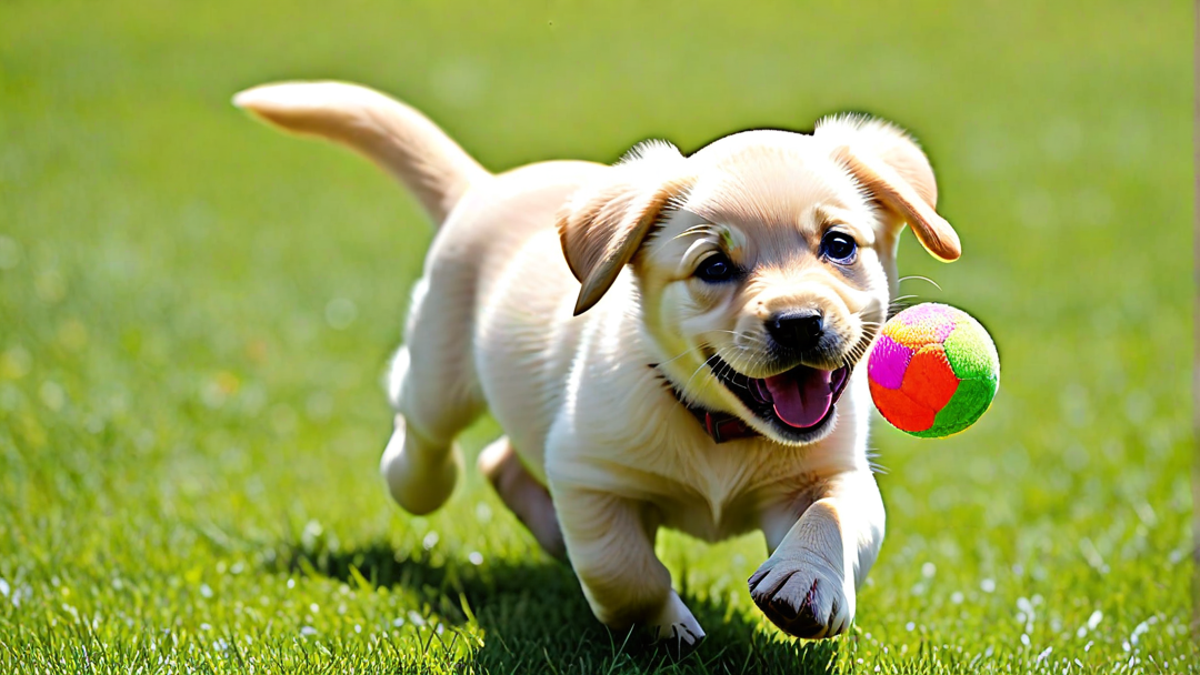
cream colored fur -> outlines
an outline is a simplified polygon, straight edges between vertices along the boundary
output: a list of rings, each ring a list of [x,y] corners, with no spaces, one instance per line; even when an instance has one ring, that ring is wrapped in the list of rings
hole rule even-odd
[[[847,117],[825,120],[812,135],[760,130],[728,136],[686,158],[667,143],[644,144],[615,166],[570,161],[538,163],[495,175],[487,173],[420,113],[374,91],[340,83],[293,83],[260,87],[238,94],[234,103],[283,128],[338,140],[369,156],[408,184],[440,226],[415,291],[405,339],[389,371],[388,395],[398,415],[380,466],[393,498],[413,514],[429,513],[450,497],[462,461],[454,437],[486,409],[508,434],[484,450],[478,464],[504,499],[551,555],[569,558],[596,618],[615,628],[646,624],[656,636],[693,644],[705,633],[671,586],[670,574],[653,553],[657,528],[675,528],[710,542],[761,529],[771,554],[750,580],[751,595],[773,622],[794,635],[817,638],[844,632],[854,618],[856,590],[874,561],[884,535],[884,510],[867,456],[869,397],[863,365],[856,368],[831,420],[805,437],[787,437],[746,408],[706,365],[716,354],[747,377],[773,376],[763,324],[773,311],[817,307],[840,347],[808,366],[830,369],[859,362],[884,319],[896,285],[895,250],[901,228],[909,223],[932,254],[949,261],[959,256],[957,236],[935,210],[936,186],[927,160],[905,134],[883,122]],[[670,390],[707,409],[737,415],[762,435],[717,445]],[[836,270],[815,253],[822,232],[836,226],[856,238],[860,253],[853,266]],[[709,285],[692,275],[700,259],[726,248],[748,272],[734,283]]]

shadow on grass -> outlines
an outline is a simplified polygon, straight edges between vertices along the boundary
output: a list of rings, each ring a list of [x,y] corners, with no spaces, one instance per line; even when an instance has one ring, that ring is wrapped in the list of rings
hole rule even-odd
[[[709,634],[699,647],[680,658],[661,646],[648,645],[639,633],[627,634],[609,630],[595,620],[569,567],[542,557],[517,563],[503,560],[474,565],[442,560],[426,553],[416,558],[401,558],[384,542],[355,550],[335,551],[287,547],[278,561],[293,570],[339,579],[352,585],[358,582],[354,570],[374,587],[402,587],[414,592],[448,624],[460,625],[470,620],[464,603],[485,633],[483,646],[475,655],[473,664],[488,672],[623,673],[630,672],[705,673],[836,672],[837,643],[833,642],[801,642],[770,634],[739,611],[730,612],[725,605],[685,592],[685,601]]]

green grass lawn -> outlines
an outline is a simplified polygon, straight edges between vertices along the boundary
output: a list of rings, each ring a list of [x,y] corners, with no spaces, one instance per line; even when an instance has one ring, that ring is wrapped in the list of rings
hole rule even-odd
[[[1200,655],[1193,640],[1192,431],[1192,6],[1185,2],[995,3],[678,3],[652,14],[625,0],[585,10],[566,3],[307,2],[7,0],[0,4],[0,671],[55,672],[937,672],[1197,672]],[[410,198],[370,165],[335,148],[286,138],[251,122],[228,104],[234,91],[269,80],[324,77],[362,81],[423,108],[491,169],[562,156],[610,162],[643,137],[667,137],[688,152],[725,133],[757,126],[809,129],[820,115],[851,109],[883,115],[914,131],[939,171],[943,212],[961,233],[966,255],[952,266],[934,262],[906,235],[900,270],[939,282],[905,281],[902,292],[966,307],[991,329],[1003,357],[1003,387],[990,413],[968,432],[941,442],[913,440],[877,421],[874,438],[889,521],[887,541],[860,598],[852,634],[810,644],[783,637],[752,606],[744,581],[767,554],[760,535],[712,545],[667,533],[657,547],[710,638],[679,663],[595,622],[570,571],[547,558],[473,471],[445,509],[425,519],[402,514],[387,497],[376,468],[391,422],[379,381],[432,232]],[[472,453],[500,431],[483,422],[464,441]]]

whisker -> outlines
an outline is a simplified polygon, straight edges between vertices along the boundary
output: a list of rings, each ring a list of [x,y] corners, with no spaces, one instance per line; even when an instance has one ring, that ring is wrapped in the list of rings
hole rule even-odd
[[[927,277],[919,275],[908,275],[910,276],[901,277],[898,281],[899,284],[909,280],[922,280],[932,285],[940,291],[944,290],[934,281]]]
[[[888,303],[887,312],[887,318],[889,319],[893,317],[901,311],[910,307],[918,303],[912,301],[920,296],[914,295],[899,296]]]
[[[693,373],[684,384],[681,389],[681,393],[686,396],[688,388],[689,388],[692,381],[701,371],[708,367],[710,363],[713,359],[718,358],[718,354],[715,353],[703,362]]]
[[[754,370],[758,368],[760,364],[765,363],[769,355],[764,351],[759,351],[752,356],[748,370]]]
[[[749,389],[747,384],[741,384],[730,377],[725,376],[730,373],[741,375],[731,364],[729,359],[722,358],[722,369],[719,374],[719,379],[722,379],[726,383],[748,390]]]
[[[670,359],[661,362],[655,365],[660,366],[668,364],[702,348],[702,347],[707,345],[697,345],[686,350],[674,357]]]
[[[729,362],[722,360],[717,370],[715,372],[715,378],[725,383],[734,384],[728,375],[732,370],[732,367],[727,363]]]
[[[843,362],[843,366],[852,368],[866,356],[868,350],[880,331],[881,323],[870,321],[863,321],[862,325],[871,327],[864,331],[859,340],[852,346]]]
[[[698,334],[702,335],[712,333],[724,333],[753,340],[761,340],[761,337],[754,333],[746,332],[742,332],[720,329],[712,329],[710,330],[702,331]]]
[[[702,331],[697,335],[706,335],[714,333],[720,333],[733,335],[736,343],[739,338],[744,340],[750,344],[748,346],[766,347],[766,342],[764,338],[753,333],[748,333],[719,329],[711,329],[713,330]],[[745,349],[746,345],[738,345],[740,349]]]

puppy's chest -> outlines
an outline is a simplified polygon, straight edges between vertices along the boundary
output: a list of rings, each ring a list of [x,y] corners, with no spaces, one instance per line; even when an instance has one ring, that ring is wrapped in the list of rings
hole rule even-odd
[[[752,443],[731,443],[701,448],[681,449],[674,459],[672,468],[661,476],[654,494],[648,498],[659,510],[663,525],[709,541],[715,541],[738,535],[760,527],[763,509],[788,500],[813,479],[805,472],[802,462],[786,461],[763,452]]]

